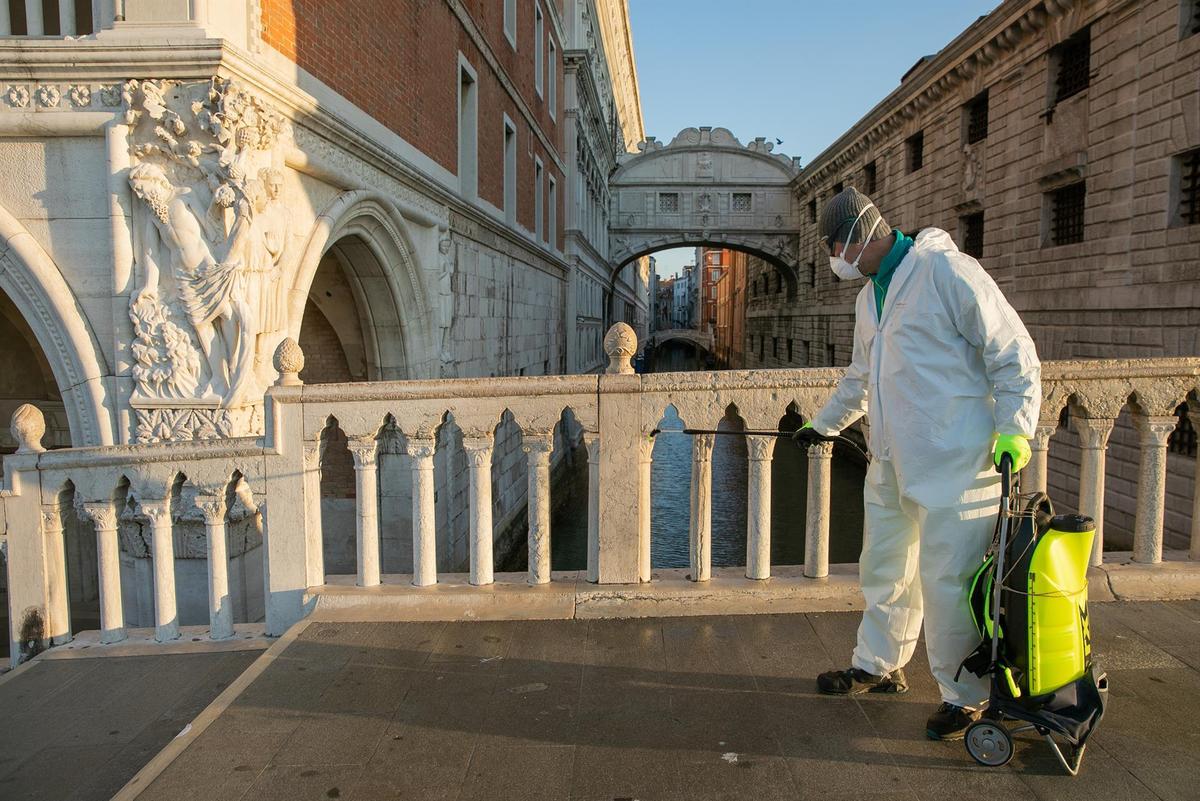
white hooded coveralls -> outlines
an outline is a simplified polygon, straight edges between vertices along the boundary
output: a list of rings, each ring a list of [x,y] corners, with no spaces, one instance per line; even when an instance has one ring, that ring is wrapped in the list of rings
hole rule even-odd
[[[945,231],[923,229],[891,278],[881,318],[877,313],[874,289],[869,280],[858,296],[852,362],[827,405],[811,420],[815,431],[829,436],[868,413],[871,460],[864,491],[865,532],[859,572],[866,606],[851,664],[878,676],[903,666],[912,658],[924,618],[928,659],[944,701],[968,708],[981,706],[988,698],[987,682],[964,671],[961,682],[953,679],[959,663],[980,641],[967,605],[967,583],[988,549],[998,512],[999,482],[991,457],[994,433],[1033,436],[1040,409],[1040,366],[1032,340],[1015,311],[976,260],[960,252]]]

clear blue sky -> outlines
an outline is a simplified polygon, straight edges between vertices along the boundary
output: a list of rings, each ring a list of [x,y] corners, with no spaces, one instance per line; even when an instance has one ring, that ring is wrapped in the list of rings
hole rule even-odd
[[[936,53],[981,15],[990,12],[1000,0],[925,0],[909,3],[858,0],[843,2],[804,0],[628,0],[646,133],[667,142],[684,127],[706,125],[727,127],[744,143],[759,135],[784,140],[775,151],[801,157],[805,165],[898,85],[901,76],[923,55]],[[659,275],[669,275],[694,258],[692,248],[656,253]]]

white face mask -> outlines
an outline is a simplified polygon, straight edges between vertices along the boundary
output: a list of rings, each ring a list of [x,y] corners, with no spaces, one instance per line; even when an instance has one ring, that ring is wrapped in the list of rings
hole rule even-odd
[[[865,278],[859,269],[858,265],[866,245],[882,218],[877,218],[864,240],[858,255],[853,263],[846,261],[843,255],[829,256],[831,270],[842,280],[849,280]],[[862,210],[853,222],[846,236],[847,241],[852,238],[853,230],[859,220],[868,209],[872,208],[872,203]],[[843,254],[847,246],[843,245]]]

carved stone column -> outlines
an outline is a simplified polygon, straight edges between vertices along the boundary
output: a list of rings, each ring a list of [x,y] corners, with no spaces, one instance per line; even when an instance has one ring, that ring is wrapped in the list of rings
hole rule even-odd
[[[652,543],[651,532],[651,483],[654,440],[647,436],[642,439],[639,446],[639,497],[638,501],[639,545],[639,580],[648,583],[651,579],[651,547]]]
[[[318,442],[304,444],[304,490],[307,582],[308,586],[319,586],[325,583],[320,481],[321,477],[321,459],[324,447]]]
[[[773,436],[747,436],[748,447],[747,546],[746,577],[752,579],[768,579],[771,574],[771,461],[777,438]]]
[[[148,519],[151,529],[151,546],[153,566],[155,641],[163,642],[178,639],[180,635],[176,601],[175,562],[172,519],[169,499],[141,502],[141,513]]]
[[[553,433],[531,432],[523,434],[522,451],[527,454],[528,468],[528,581],[532,584],[548,583],[551,578],[551,553],[550,530],[551,507],[550,498],[550,457],[554,442]]]
[[[58,503],[42,505],[41,524],[45,555],[48,616],[47,633],[54,645],[66,643],[72,639],[69,602],[69,588],[66,564],[64,527]]]
[[[118,642],[126,638],[121,589],[117,514],[111,501],[83,503],[80,508],[81,514],[92,521],[95,530],[97,546],[101,629],[100,638],[103,643]]]
[[[1029,463],[1025,470],[1025,478],[1021,485],[1028,491],[1043,492],[1047,491],[1048,475],[1048,449],[1050,439],[1057,429],[1056,421],[1042,421],[1036,428],[1034,437],[1030,441],[1032,455]]]
[[[588,488],[587,549],[586,575],[587,581],[594,583],[599,582],[599,553],[600,549],[599,528],[599,507],[600,441],[599,434],[594,432],[584,432],[583,437],[588,454],[589,475]]]
[[[1162,562],[1164,509],[1166,490],[1167,442],[1169,435],[1174,431],[1178,421],[1174,416],[1149,416],[1138,414],[1133,419],[1139,435],[1141,456],[1140,460],[1133,551],[1133,560],[1142,563],[1157,563]]]
[[[474,585],[486,585],[494,582],[491,467],[494,447],[492,433],[465,436],[463,444],[469,464],[470,540],[470,582]]]
[[[353,457],[356,477],[357,585],[365,587],[379,586],[380,582],[380,536],[378,523],[377,452],[379,443],[372,437],[350,439],[348,446]]]
[[[1072,423],[1080,439],[1081,455],[1079,502],[1080,513],[1092,517],[1095,523],[1096,531],[1091,562],[1093,566],[1101,566],[1103,559],[1103,529],[1106,447],[1116,419],[1073,416]]]
[[[831,464],[833,449],[833,442],[820,442],[807,447],[808,469],[804,576],[811,578],[823,578],[829,575],[829,543]]]
[[[689,536],[689,563],[692,581],[709,581],[711,570],[711,458],[716,435],[708,434],[694,435]]]
[[[410,458],[412,474],[412,496],[413,508],[412,519],[413,541],[413,585],[418,586],[429,586],[437,583],[436,549],[436,521],[434,465],[435,442],[432,437],[422,437],[412,436],[407,439],[406,452]]]
[[[228,578],[228,556],[226,534],[226,505],[223,493],[214,492],[196,496],[196,505],[203,515],[206,533],[208,574],[208,598],[210,625],[210,637],[215,640],[226,639],[233,636],[233,620]]]

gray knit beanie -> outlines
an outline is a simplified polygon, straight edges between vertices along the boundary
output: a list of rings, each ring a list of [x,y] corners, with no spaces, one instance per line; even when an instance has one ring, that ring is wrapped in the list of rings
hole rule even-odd
[[[823,208],[819,221],[819,236],[828,238],[829,242],[841,242],[845,244],[855,244],[863,241],[869,231],[871,240],[883,239],[892,233],[892,229],[873,204],[870,198],[853,187],[847,187],[828,201]],[[857,217],[859,223],[851,227]],[[874,231],[870,232],[874,224]]]

